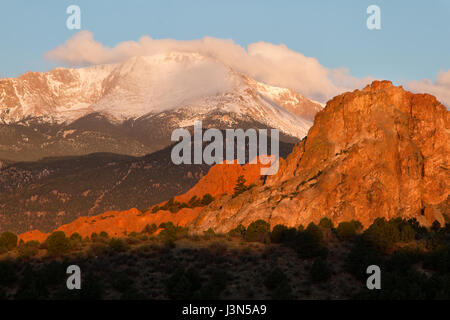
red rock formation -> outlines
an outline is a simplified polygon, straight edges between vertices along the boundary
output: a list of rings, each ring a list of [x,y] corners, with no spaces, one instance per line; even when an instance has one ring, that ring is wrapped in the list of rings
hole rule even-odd
[[[211,227],[220,232],[228,231],[240,223],[247,225],[257,219],[267,220],[273,225],[281,223],[291,226],[316,222],[326,216],[337,222],[354,219],[360,220],[367,227],[376,217],[415,217],[426,226],[435,220],[443,222],[443,213],[448,213],[448,207],[440,205],[448,199],[450,178],[448,168],[450,132],[449,111],[432,96],[427,94],[413,94],[393,85],[388,81],[376,81],[363,89],[339,95],[328,102],[326,108],[316,115],[315,122],[306,139],[300,143],[286,160],[281,163],[279,174],[267,179],[266,185],[251,190],[235,198],[224,198],[206,208],[189,227],[199,233]]]
[[[240,175],[244,176],[247,184],[250,184],[256,182],[260,179],[260,172],[261,164],[246,164],[242,166],[237,163],[233,164],[218,164],[211,167],[208,173],[203,177],[199,181],[196,185],[184,194],[176,197],[175,200],[181,202],[188,202],[194,195],[200,198],[204,195],[208,193],[215,197],[220,196],[223,194],[233,194],[237,179]]]
[[[18,235],[19,241],[22,240],[25,242],[35,240],[33,241],[38,241],[41,243],[45,241],[49,234],[43,233],[38,230],[33,230],[22,234]]]
[[[62,231],[68,236],[76,232],[84,237],[89,236],[93,233],[98,233],[105,231],[111,236],[118,237],[122,236],[126,233],[135,232],[141,232],[147,224],[159,226],[162,222],[171,222],[175,225],[184,226],[192,222],[198,215],[202,208],[198,207],[192,209],[188,208],[184,208],[175,213],[163,210],[153,213],[149,210],[144,213],[136,209],[132,209],[120,212],[116,211],[106,212],[99,215],[88,217],[81,217],[74,221],[58,228],[54,231]],[[186,193],[175,198],[176,201],[183,202],[188,202],[194,195],[201,199],[205,193],[209,193],[215,197],[219,197],[223,194],[232,194],[238,177],[242,175],[246,180],[248,185],[255,182],[260,178],[260,164],[247,164],[243,166],[236,164],[220,164],[213,166],[207,174],[192,188]],[[50,235],[36,230],[19,235],[19,238],[25,241],[36,240],[42,242]]]

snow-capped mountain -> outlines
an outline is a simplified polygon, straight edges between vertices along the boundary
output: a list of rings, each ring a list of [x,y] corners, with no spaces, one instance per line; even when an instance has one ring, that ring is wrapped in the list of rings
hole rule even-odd
[[[121,63],[86,67],[77,69],[59,68],[44,73],[29,72],[17,78],[0,79],[0,145],[10,144],[13,138],[25,145],[35,138],[41,149],[56,148],[65,139],[74,139],[66,142],[81,145],[85,152],[98,150],[87,146],[93,138],[85,139],[86,123],[101,119],[103,127],[120,126],[115,135],[132,131],[133,140],[137,134],[133,128],[150,122],[153,130],[172,130],[177,127],[191,126],[196,119],[216,125],[238,128],[241,123],[277,128],[288,137],[303,138],[312,124],[315,114],[323,108],[319,103],[309,100],[293,90],[266,85],[237,72],[218,60],[195,53],[170,52],[151,56],[135,57]],[[155,145],[148,150],[148,142],[143,138],[133,145],[135,155],[155,150]],[[54,132],[42,133],[38,125],[53,124]],[[25,128],[41,134],[39,138],[24,132]],[[89,125],[90,130],[97,130],[98,125]],[[16,145],[8,151],[22,149]],[[103,140],[109,140],[110,136],[101,135]],[[98,151],[118,151],[105,148]],[[157,147],[165,146],[165,141]],[[145,132],[151,135],[148,127]],[[12,126],[16,131],[12,135]],[[0,150],[9,150],[3,146]],[[6,133],[5,126],[10,129]]]

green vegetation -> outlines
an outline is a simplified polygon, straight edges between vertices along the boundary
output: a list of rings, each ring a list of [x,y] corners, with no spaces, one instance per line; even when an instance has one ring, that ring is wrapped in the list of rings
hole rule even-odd
[[[281,243],[285,241],[284,236],[287,233],[285,232],[289,229],[286,226],[282,225],[279,224],[274,227],[271,233],[271,242],[274,243]]]
[[[12,250],[17,247],[17,245],[18,239],[16,235],[10,232],[3,232],[0,236],[0,253],[3,253]]]
[[[124,239],[118,238],[112,238],[109,242],[109,247],[112,251],[117,253],[126,251],[128,248],[128,246]]]
[[[21,243],[18,247],[18,256],[23,259],[30,259],[38,254],[39,250],[40,243],[37,241],[29,241],[25,243]]]
[[[270,229],[270,226],[266,221],[262,220],[257,220],[249,225],[245,233],[245,238],[247,241],[254,242],[258,241],[259,242],[264,242],[268,240],[266,239],[270,239],[269,233]]]
[[[210,194],[206,192],[201,199],[194,195],[188,202],[189,203],[175,201],[173,197],[164,204],[165,205],[159,206],[157,205],[152,208],[151,213],[156,213],[161,210],[166,210],[172,212],[170,213],[175,213],[179,211],[184,208],[190,208],[203,207],[208,205],[216,199]]]
[[[47,238],[46,243],[47,250],[50,255],[54,256],[58,256],[66,254],[70,251],[70,242],[63,231],[55,231]]]
[[[333,223],[329,218],[325,217],[321,219],[319,223],[319,226],[325,229],[333,229],[334,227]]]
[[[393,247],[394,244],[398,242],[406,242],[411,241],[415,239],[416,233],[413,226],[409,222],[399,218],[388,221],[383,218],[377,218],[373,223],[363,234],[363,238],[374,246],[383,251],[387,250]]]
[[[362,225],[359,221],[351,220],[353,221],[345,222],[341,222],[338,226],[336,232],[337,230],[337,236],[342,240],[351,240],[355,238],[358,233],[362,231],[363,227]]]
[[[245,185],[246,181],[243,175],[242,175],[238,177],[236,184],[234,188],[234,192],[232,196],[233,198],[250,189],[250,187]]]
[[[42,245],[35,241],[22,242],[0,256],[0,299],[242,299],[309,299],[313,298],[364,299],[450,299],[450,226],[435,223],[428,229],[421,226],[415,220],[395,219],[378,219],[364,231],[358,221],[342,222],[335,229],[330,221],[323,219],[317,224],[311,223],[305,227],[290,228],[283,225],[275,225],[270,232],[270,225],[262,220],[255,221],[246,227],[240,225],[225,235],[210,229],[201,235],[190,235],[187,229],[169,222],[158,225],[148,225],[140,232],[130,232],[119,237],[100,232],[84,238],[76,233],[68,237],[62,232],[53,232]],[[72,264],[79,265],[83,271],[83,290],[70,292],[65,288],[66,268]],[[367,268],[371,265],[378,265],[382,271],[382,290],[368,290],[366,286]],[[3,239],[14,239],[11,234]]]
[[[245,236],[246,228],[241,224],[239,224],[236,228],[229,231],[228,235],[232,237],[243,237]]]

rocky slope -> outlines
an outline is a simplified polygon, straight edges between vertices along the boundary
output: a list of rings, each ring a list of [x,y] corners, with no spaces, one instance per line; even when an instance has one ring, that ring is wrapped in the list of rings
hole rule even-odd
[[[449,161],[450,122],[449,111],[432,96],[427,94],[413,94],[393,85],[388,81],[376,81],[363,89],[339,95],[328,102],[326,108],[316,115],[315,122],[308,135],[281,165],[278,175],[268,178],[265,184],[252,189],[236,198],[225,196],[202,211],[189,227],[199,232],[212,228],[220,232],[228,231],[240,223],[247,225],[257,219],[267,220],[273,225],[280,223],[290,226],[317,222],[323,217],[329,217],[336,223],[357,218],[366,226],[378,217],[392,218],[396,217],[415,218],[424,225],[430,225],[435,219],[443,223],[443,213],[449,213],[448,202],[450,187]]]

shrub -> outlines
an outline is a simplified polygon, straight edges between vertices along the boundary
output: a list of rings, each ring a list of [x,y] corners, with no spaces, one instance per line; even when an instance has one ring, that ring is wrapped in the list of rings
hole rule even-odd
[[[82,239],[82,238],[80,234],[76,232],[74,233],[70,236],[70,240],[73,241],[80,241],[81,243]]]
[[[3,232],[0,236],[0,252],[3,251],[8,251],[12,250],[17,247],[17,243],[18,239],[16,235],[14,233],[8,232]]]
[[[386,250],[390,248],[397,242],[400,240],[400,236],[398,226],[393,222],[389,222],[382,218],[377,218],[369,228],[363,233],[363,238],[370,243],[380,250]]]
[[[40,245],[38,241],[29,241],[25,243],[20,244],[18,248],[18,256],[23,259],[29,259],[37,255],[39,251],[39,247]]]
[[[356,227],[354,223],[350,222],[340,222],[336,230],[337,234],[337,236],[342,240],[349,240],[354,239],[354,238],[356,235]]]
[[[152,224],[152,225],[147,224],[144,228],[141,233],[146,233],[150,235],[154,233],[158,228],[157,228],[156,224]]]
[[[413,228],[413,227],[408,224],[407,224],[400,226],[400,236],[399,234],[400,241],[406,242],[414,240],[416,236],[416,232]]]
[[[314,261],[312,266],[310,270],[310,275],[312,282],[317,283],[326,282],[331,276],[331,271],[325,259],[319,258]]]
[[[311,236],[315,238],[317,242],[318,241],[321,241],[323,238],[322,230],[316,225],[315,224],[311,222],[307,227],[305,231],[304,232],[311,234]]]
[[[271,233],[271,242],[276,243],[283,243],[285,239],[284,240],[286,232],[289,229],[285,226],[280,224],[277,224],[273,229]]]
[[[305,230],[301,229],[297,229],[293,227],[287,229],[283,232],[282,239],[283,243],[288,243],[286,244],[293,243],[295,240],[298,232],[302,232]]]
[[[101,242],[93,242],[89,247],[89,251],[91,255],[98,256],[103,255],[107,253],[108,253],[109,244],[108,244]]]
[[[295,238],[290,245],[297,253],[300,258],[312,258],[321,256],[322,257],[326,257],[328,251],[326,247],[322,246],[316,235],[313,234],[315,233],[303,231],[299,231],[295,236]]]
[[[70,244],[69,239],[68,239],[63,231],[55,231],[47,238],[46,242],[48,253],[53,256],[57,256],[67,254],[70,250]]]
[[[228,234],[229,236],[234,237],[243,237],[245,236],[246,228],[241,224],[239,224],[236,228],[229,231]]]
[[[333,223],[329,218],[325,217],[321,219],[319,223],[319,226],[326,229],[333,229],[334,227]]]
[[[214,201],[214,197],[210,194],[208,193],[204,195],[201,201],[201,203],[203,206],[207,206],[208,205],[212,202]]]
[[[248,227],[245,234],[245,239],[250,242],[264,242],[266,237],[268,236],[270,230],[270,226],[266,221],[262,220],[258,220],[256,221],[251,223]]]
[[[82,248],[83,240],[80,234],[78,233],[74,233],[70,236],[69,240],[70,242],[70,248],[71,246],[72,250],[77,250]]]
[[[188,206],[192,208],[197,207],[201,205],[201,201],[198,197],[194,195],[188,202]]]
[[[102,231],[101,233],[100,231],[99,237],[104,239],[108,239],[109,237],[108,233],[106,231]]]
[[[127,250],[128,246],[126,242],[123,239],[119,238],[112,238],[109,242],[109,246],[112,251],[117,252],[123,252]]]
[[[428,232],[427,228],[423,226],[420,225],[416,218],[412,218],[408,220],[407,219],[407,224],[413,228],[417,236],[419,236],[419,237],[427,234]]]
[[[92,242],[98,241],[99,237],[97,233],[95,232],[93,233],[92,233],[90,238]]]
[[[438,232],[440,230],[441,226],[442,225],[438,222],[440,221],[434,220],[436,221],[433,221],[431,228],[432,231],[434,232]]]
[[[163,228],[165,230],[163,230],[159,233],[159,237],[171,242],[175,241],[175,240],[186,236],[188,232],[188,229],[180,226],[176,226],[171,222],[166,222],[160,224],[159,228]]]

